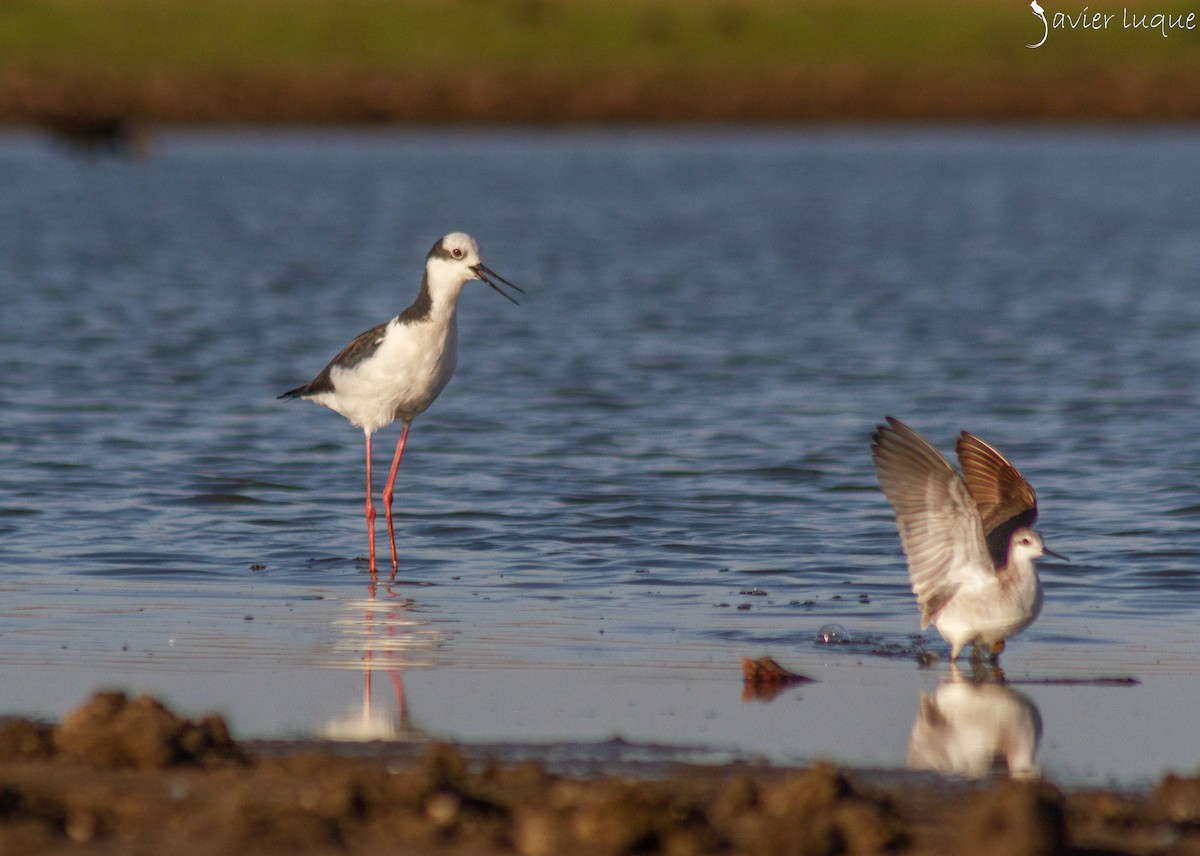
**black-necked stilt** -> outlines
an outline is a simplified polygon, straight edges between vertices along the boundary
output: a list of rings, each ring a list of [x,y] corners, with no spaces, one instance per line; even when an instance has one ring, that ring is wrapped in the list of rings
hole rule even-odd
[[[497,281],[524,294],[520,289],[483,265],[476,242],[464,233],[451,233],[436,242],[428,254],[423,282],[414,303],[394,318],[355,337],[311,382],[281,394],[279,398],[304,398],[338,412],[364,431],[366,446],[366,514],[371,575],[376,573],[374,522],[376,514],[372,499],[372,434],[398,419],[403,423],[383,495],[394,575],[398,566],[392,515],[393,487],[412,420],[429,407],[449,381],[455,369],[457,340],[456,309],[459,296],[466,282],[479,279],[513,303],[518,302],[498,286]]]
[[[993,661],[1004,648],[1005,640],[1027,628],[1040,613],[1043,594],[1033,561],[1044,554],[1066,558],[1044,547],[1041,537],[1031,527],[1038,515],[1035,490],[999,452],[973,434],[962,432],[955,449],[963,472],[961,477],[941,454],[919,434],[897,420],[887,416],[888,426],[879,426],[873,436],[872,455],[880,483],[895,512],[897,526],[908,562],[910,580],[922,612],[922,630],[932,623],[951,646],[952,661],[968,643],[977,655],[985,648]]]

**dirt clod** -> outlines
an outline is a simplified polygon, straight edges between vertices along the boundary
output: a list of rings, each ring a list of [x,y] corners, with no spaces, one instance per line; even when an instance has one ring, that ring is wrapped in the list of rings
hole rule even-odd
[[[1046,782],[1003,781],[984,793],[969,812],[964,825],[968,851],[976,856],[1005,856],[1017,853],[1033,856],[1052,856],[1063,852],[1066,842],[1066,828],[1062,793]]]
[[[123,692],[102,692],[94,695],[85,705],[74,712],[53,732],[54,746],[66,756],[100,767],[147,769],[179,764],[206,764],[223,761],[241,761],[241,756],[223,720],[216,716],[209,716],[197,723],[178,717],[153,698],[145,695],[131,701]]]

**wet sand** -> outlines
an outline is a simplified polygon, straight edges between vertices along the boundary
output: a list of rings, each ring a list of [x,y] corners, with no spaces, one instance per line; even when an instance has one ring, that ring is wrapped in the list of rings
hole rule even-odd
[[[540,762],[496,763],[473,751],[442,744],[237,743],[217,716],[187,721],[150,698],[110,693],[96,695],[57,726],[18,719],[0,724],[0,854],[171,853],[177,856],[247,853],[577,854],[840,853],[1200,853],[1200,779],[1167,777],[1148,793],[1061,789],[1049,782],[998,779],[977,783],[920,775],[847,770],[828,765],[789,769],[741,763],[723,766],[681,765],[634,773],[571,775],[549,772]]]

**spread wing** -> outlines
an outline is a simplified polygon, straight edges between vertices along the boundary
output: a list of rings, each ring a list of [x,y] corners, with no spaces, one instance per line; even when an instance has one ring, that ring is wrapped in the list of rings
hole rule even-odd
[[[1015,528],[1033,526],[1037,513],[1036,495],[1032,487],[1017,470],[994,448],[976,436],[964,431],[955,446],[966,485],[979,509],[990,556],[995,567],[1003,567],[1007,562],[1010,537]]]
[[[899,421],[888,416],[888,425],[879,427],[873,436],[872,455],[880,484],[894,510],[902,545],[908,559],[910,582],[922,611],[922,627],[927,627],[961,584],[992,577],[994,570],[986,545],[979,511],[965,483],[940,453],[918,434]]]

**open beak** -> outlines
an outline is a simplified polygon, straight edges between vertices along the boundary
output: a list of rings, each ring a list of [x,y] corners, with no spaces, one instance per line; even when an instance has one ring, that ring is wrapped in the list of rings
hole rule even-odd
[[[478,278],[511,302],[515,304],[519,305],[518,301],[499,287],[498,282],[522,294],[526,292],[518,286],[508,281],[481,263],[471,267]]]

